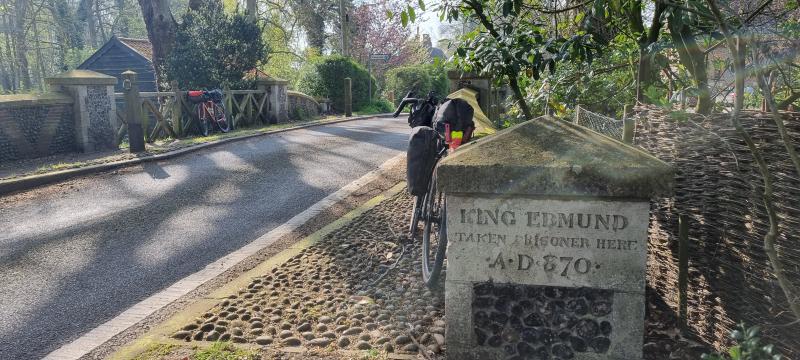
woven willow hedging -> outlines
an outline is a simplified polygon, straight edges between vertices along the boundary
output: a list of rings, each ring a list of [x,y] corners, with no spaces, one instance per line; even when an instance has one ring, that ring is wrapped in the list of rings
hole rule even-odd
[[[763,183],[752,155],[731,124],[728,113],[709,117],[673,112],[665,109],[638,107],[635,115],[637,123],[634,143],[676,167],[676,189],[674,197],[654,200],[650,232],[648,283],[677,311],[678,296],[678,214],[685,214],[689,220],[688,322],[690,330],[703,340],[719,348],[728,342],[728,335],[738,322],[763,326],[765,334],[784,354],[794,359],[800,358],[800,324],[784,327],[773,326],[792,322],[786,299],[778,284],[763,248],[763,238],[768,229],[768,221],[762,199]],[[769,113],[748,111],[742,114],[742,122],[764,154],[775,181],[774,203],[778,213],[780,233],[776,241],[779,256],[786,269],[786,276],[800,288],[800,182]],[[796,145],[800,145],[800,113],[783,113],[785,124]]]

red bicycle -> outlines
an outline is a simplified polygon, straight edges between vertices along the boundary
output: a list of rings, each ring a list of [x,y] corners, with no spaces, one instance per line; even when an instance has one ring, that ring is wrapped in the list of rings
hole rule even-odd
[[[208,136],[213,129],[215,127],[225,134],[231,129],[230,125],[226,117],[224,106],[222,102],[222,92],[218,90],[204,91],[206,90],[199,90],[195,91],[188,91],[188,97],[190,101],[196,103],[195,108],[197,113],[199,132],[204,136]]]

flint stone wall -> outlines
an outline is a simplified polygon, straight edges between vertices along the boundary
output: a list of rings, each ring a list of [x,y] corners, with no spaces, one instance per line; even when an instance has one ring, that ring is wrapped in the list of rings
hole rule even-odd
[[[88,150],[93,151],[100,150],[104,150],[116,148],[114,141],[115,137],[115,132],[108,120],[111,109],[111,102],[115,100],[110,97],[106,86],[87,86],[86,106],[89,116],[89,139]]]
[[[289,116],[290,120],[301,120],[307,118],[318,116],[320,113],[320,104],[311,96],[295,91],[287,91],[288,98]]]
[[[73,101],[70,97],[53,94],[43,95],[16,95],[0,96],[0,163],[23,159],[40,157],[63,153],[73,152],[78,150],[75,137],[73,110]]]

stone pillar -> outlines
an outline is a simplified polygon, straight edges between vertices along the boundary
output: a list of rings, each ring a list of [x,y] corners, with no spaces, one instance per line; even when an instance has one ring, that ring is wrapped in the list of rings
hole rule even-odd
[[[344,78],[344,112],[345,117],[352,117],[352,78]]]
[[[326,98],[324,98],[319,100],[320,108],[320,112],[323,114],[327,114],[330,110],[330,100]]]
[[[439,189],[446,193],[448,246],[445,291],[447,322],[446,337],[448,359],[507,359],[511,358],[608,359],[622,360],[641,359],[644,333],[646,257],[651,196],[670,193],[673,182],[673,171],[668,165],[640,150],[566,122],[548,116],[515,126],[477,143],[467,145],[442,161],[437,170]]]
[[[118,79],[114,77],[87,70],[73,70],[45,79],[51,90],[67,94],[73,98],[76,144],[82,151],[87,152],[112,149],[117,149],[115,138],[119,125],[116,115],[116,107],[114,93],[114,87],[117,83]]]
[[[256,81],[257,90],[267,91],[269,95],[268,100],[268,116],[271,123],[285,122],[289,120],[288,111],[288,97],[287,93],[288,89],[288,81],[286,80],[275,78],[258,78]]]

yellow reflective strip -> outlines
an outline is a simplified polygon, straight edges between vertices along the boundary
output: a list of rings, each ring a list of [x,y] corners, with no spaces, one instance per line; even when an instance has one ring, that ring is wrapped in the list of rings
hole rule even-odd
[[[463,137],[463,132],[461,131],[451,131],[451,138],[454,139],[462,139]]]

